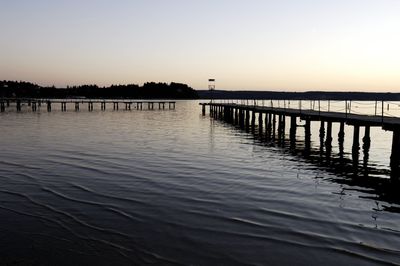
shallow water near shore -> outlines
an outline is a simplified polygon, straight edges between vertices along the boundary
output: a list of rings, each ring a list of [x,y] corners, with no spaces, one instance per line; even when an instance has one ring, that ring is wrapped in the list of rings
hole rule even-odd
[[[23,265],[238,265],[400,265],[400,212],[399,189],[389,184],[389,166],[391,134],[379,128],[371,128],[371,146],[368,165],[373,171],[368,177],[337,169],[314,157],[304,158],[300,153],[264,140],[255,133],[245,131],[208,116],[202,116],[198,101],[179,101],[175,110],[103,111],[97,106],[93,112],[83,110],[79,112],[54,110],[49,114],[44,109],[34,113],[25,108],[21,112],[9,111],[0,114],[0,181],[0,264]],[[351,128],[346,127],[345,158],[351,158]],[[318,124],[313,126],[313,147],[318,149]],[[302,133],[299,129],[298,149],[302,147]],[[332,131],[335,139],[338,130],[335,125]],[[339,148],[334,144],[333,155]]]

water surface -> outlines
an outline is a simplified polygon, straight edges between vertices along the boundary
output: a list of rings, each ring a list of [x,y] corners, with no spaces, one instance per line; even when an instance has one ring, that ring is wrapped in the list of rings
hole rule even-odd
[[[400,264],[400,207],[398,199],[373,182],[363,182],[362,177],[352,178],[316,161],[305,158],[273,143],[267,143],[255,135],[201,114],[201,110],[196,101],[177,102],[176,110],[133,111],[102,111],[95,107],[95,111],[65,112],[54,110],[49,114],[44,110],[34,113],[25,108],[20,114],[13,110],[0,114],[0,179],[2,183],[0,190],[0,264],[23,265],[221,265],[359,265]],[[391,134],[380,129],[373,129],[369,166],[379,170],[377,175],[384,179],[389,163]],[[351,128],[349,128],[345,140],[346,157],[351,158]],[[313,141],[318,142],[318,125],[313,125]]]

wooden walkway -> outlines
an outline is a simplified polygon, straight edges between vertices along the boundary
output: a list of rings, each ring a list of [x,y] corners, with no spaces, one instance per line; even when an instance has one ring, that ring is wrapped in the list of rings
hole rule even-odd
[[[199,105],[206,106],[210,106],[217,107],[238,109],[243,110],[248,110],[257,113],[272,113],[277,115],[294,116],[299,117],[304,120],[319,121],[344,122],[349,125],[353,125],[377,127],[382,127],[383,129],[393,131],[400,127],[400,118],[396,117],[365,115],[355,114],[340,112],[333,112],[309,110],[307,109],[303,110],[291,108],[285,108],[269,107],[249,105],[243,105],[231,103],[211,103],[202,103]]]
[[[210,111],[210,115],[216,118],[220,118],[230,123],[244,127],[253,127],[257,124],[261,129],[265,127],[267,136],[274,139],[276,137],[281,140],[285,137],[286,119],[290,118],[290,141],[295,143],[297,127],[304,127],[305,145],[306,152],[310,148],[311,138],[311,123],[317,121],[320,123],[320,135],[321,145],[327,146],[328,154],[332,146],[332,123],[340,123],[340,128],[338,136],[339,142],[343,144],[345,132],[345,125],[354,127],[353,134],[352,157],[356,164],[358,163],[360,146],[360,127],[365,127],[365,134],[362,139],[364,147],[369,149],[371,140],[370,135],[370,127],[380,127],[384,130],[393,132],[392,150],[390,159],[391,175],[397,179],[400,177],[400,118],[383,116],[376,116],[353,114],[345,112],[333,112],[310,110],[305,110],[290,108],[280,108],[230,103],[201,103],[203,116],[206,114],[206,107],[208,106]],[[304,121],[304,125],[298,125],[299,120]]]
[[[7,108],[11,108],[11,103],[15,104],[16,111],[21,111],[23,105],[26,105],[31,108],[34,112],[38,110],[42,105],[46,106],[47,111],[50,112],[55,104],[60,104],[62,112],[67,110],[67,104],[70,105],[72,104],[75,111],[79,111],[82,104],[83,105],[87,105],[89,111],[93,111],[95,104],[100,104],[100,109],[104,111],[108,105],[112,104],[113,110],[117,110],[122,109],[129,110],[134,109],[141,110],[145,109],[149,110],[153,110],[158,107],[159,110],[165,110],[167,105],[169,110],[175,109],[176,105],[176,101],[156,101],[142,100],[120,99],[59,99],[47,99],[25,98],[0,98],[0,112],[5,112]]]

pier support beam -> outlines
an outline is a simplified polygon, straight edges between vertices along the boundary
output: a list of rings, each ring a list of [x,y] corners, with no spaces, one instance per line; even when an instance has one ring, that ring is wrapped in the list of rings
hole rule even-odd
[[[267,123],[266,136],[267,140],[270,140],[271,139],[272,131],[272,114],[270,113],[267,114],[268,117],[268,121],[266,121]]]
[[[0,102],[0,110],[1,112],[5,112],[5,103],[4,102]]]
[[[22,101],[18,100],[17,99],[16,106],[17,111],[21,111],[21,102]]]
[[[345,125],[344,122],[340,122],[340,126],[338,136],[339,154],[340,159],[343,160],[344,154],[344,140],[345,134],[344,129]]]
[[[272,116],[272,139],[275,140],[276,136],[276,116],[274,113]]]
[[[400,173],[400,129],[397,129],[393,131],[393,133],[392,148],[390,162],[391,172],[391,176],[392,180],[397,181],[399,181]]]
[[[332,122],[327,120],[326,142],[325,140],[326,153],[326,157],[328,162],[329,162],[331,158],[332,146],[332,139],[333,141],[332,134]]]
[[[362,145],[364,157],[363,158],[363,164],[364,170],[367,170],[368,166],[369,157],[369,153],[371,141],[370,136],[370,126],[365,126],[365,133],[363,139],[363,147]],[[368,174],[367,171],[366,174]]]
[[[49,101],[47,101],[47,111],[50,112],[51,112],[52,106],[51,107],[51,102]]]
[[[253,132],[255,128],[256,114],[256,113],[254,109],[250,112],[252,112],[251,125]]]
[[[296,138],[297,124],[297,120],[296,116],[291,116],[290,121],[290,144],[291,148],[295,148],[296,144]]]
[[[311,148],[311,121],[310,119],[306,119],[305,124],[305,151],[306,155],[309,155]]]
[[[359,161],[359,153],[360,145],[359,140],[360,130],[360,126],[358,125],[354,125],[353,140],[352,153],[353,165],[354,167],[358,167]]]
[[[325,131],[325,121],[321,120],[320,128],[319,131],[320,147],[320,156],[322,157],[324,149],[324,145]]]
[[[80,107],[80,106],[79,102],[75,102],[75,111],[79,111]]]
[[[250,122],[250,113],[249,109],[246,109],[246,116],[245,114],[246,118],[245,127],[248,128],[249,128]]]
[[[278,142],[281,143],[283,138],[283,134],[282,133],[284,129],[282,128],[284,127],[283,122],[284,116],[281,114],[279,114],[278,117],[278,128],[277,132],[278,136]]]
[[[235,123],[233,124],[238,125],[239,125],[240,121],[239,123],[239,109],[237,108],[234,109],[235,117]]]
[[[258,114],[258,123],[259,131],[259,135],[262,135],[263,131],[263,114],[264,113],[260,112]]]
[[[205,116],[206,114],[206,109],[205,105],[202,105],[202,115]]]

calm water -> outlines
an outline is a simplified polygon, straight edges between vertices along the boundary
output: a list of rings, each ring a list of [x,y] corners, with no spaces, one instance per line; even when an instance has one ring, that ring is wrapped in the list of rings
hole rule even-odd
[[[33,113],[27,109],[19,114],[13,111],[0,114],[0,181],[0,264],[19,265],[248,265],[361,265],[400,264],[400,202],[397,196],[400,191],[393,186],[385,187],[389,162],[391,134],[380,129],[373,129],[369,165],[382,179],[361,176],[350,178],[351,174],[314,159],[306,158],[297,153],[264,141],[258,136],[202,115],[197,101],[178,102],[176,110],[156,111],[94,111],[42,112]],[[351,128],[347,128],[345,151],[351,152]],[[318,125],[313,125],[313,147],[318,148]],[[336,138],[338,129],[334,126],[334,142],[333,153],[337,152]]]

